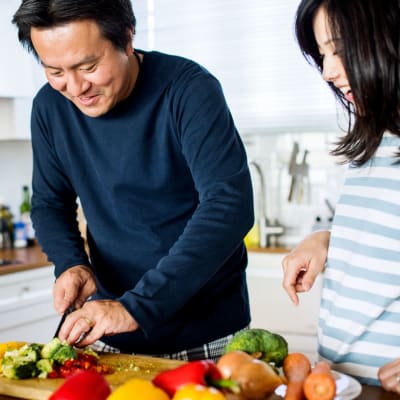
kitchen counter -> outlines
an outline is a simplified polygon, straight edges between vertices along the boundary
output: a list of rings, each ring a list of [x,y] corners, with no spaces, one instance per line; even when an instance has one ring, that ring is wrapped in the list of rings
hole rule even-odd
[[[33,269],[45,266],[52,265],[48,260],[46,255],[42,251],[40,245],[36,245],[31,247],[0,250],[0,260],[8,260],[13,261],[13,264],[5,265],[0,265],[0,275],[4,275],[7,274],[26,270]]]
[[[292,250],[291,249],[284,247],[269,247],[265,248],[255,247],[249,247],[247,248],[248,252],[260,253],[271,254],[281,254],[283,255],[288,253]]]
[[[399,396],[393,393],[387,392],[380,388],[376,387],[367,386],[363,386],[362,393],[354,400],[399,400]],[[14,397],[12,397],[0,395],[0,400],[18,400]],[[282,400],[282,398],[278,396],[273,395],[268,398],[268,400]]]

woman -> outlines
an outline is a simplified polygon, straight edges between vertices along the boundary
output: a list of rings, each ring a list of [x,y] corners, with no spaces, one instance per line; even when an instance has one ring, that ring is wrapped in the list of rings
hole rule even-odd
[[[298,8],[296,18],[296,33],[299,45],[307,60],[318,68],[349,116],[349,125],[346,133],[337,143],[332,153],[349,164],[342,193],[338,201],[331,232],[318,232],[309,236],[283,260],[284,275],[283,285],[295,305],[299,301],[297,293],[310,290],[319,272],[326,267],[321,303],[318,336],[319,341],[318,350],[320,357],[333,363],[335,369],[356,377],[362,383],[381,385],[387,390],[400,394],[400,161],[399,155],[400,139],[400,65],[399,42],[400,9],[398,0],[388,0],[382,3],[375,0],[302,0]]]

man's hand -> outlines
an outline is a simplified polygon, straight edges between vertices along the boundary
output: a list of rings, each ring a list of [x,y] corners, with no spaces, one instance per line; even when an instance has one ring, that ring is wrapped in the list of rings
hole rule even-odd
[[[61,341],[66,340],[69,344],[81,347],[89,345],[104,336],[108,336],[120,333],[134,331],[139,327],[137,323],[131,315],[120,302],[111,300],[93,300],[85,303],[82,308],[75,311],[68,315],[60,331],[59,336]]]
[[[282,285],[295,305],[299,304],[299,299],[297,293],[301,292],[305,292],[311,289],[318,275],[324,268],[327,256],[330,235],[330,231],[320,231],[307,236],[304,240],[283,259],[282,263],[284,274]]]
[[[55,310],[62,315],[70,305],[77,309],[81,308],[88,298],[96,292],[96,284],[94,275],[88,266],[78,265],[67,270],[59,276],[54,285],[53,292],[53,299]]]

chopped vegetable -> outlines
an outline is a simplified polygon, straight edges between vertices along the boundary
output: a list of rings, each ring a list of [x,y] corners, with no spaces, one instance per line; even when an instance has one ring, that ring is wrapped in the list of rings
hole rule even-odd
[[[256,328],[238,331],[224,349],[224,354],[236,350],[240,350],[252,355],[253,357],[258,358],[266,362],[275,364],[277,366],[281,366],[284,359],[288,353],[288,344],[285,338],[280,335],[264,329]]]
[[[132,378],[116,389],[106,400],[168,400],[170,399],[166,392],[161,389],[157,387],[150,381],[138,378]]]
[[[41,353],[42,358],[51,359],[52,359],[57,350],[62,346],[62,344],[59,338],[57,337],[55,338],[54,338],[48,343],[43,346]]]
[[[192,384],[186,384],[180,387],[176,392],[172,399],[173,400],[225,400],[225,396],[221,392],[215,388],[211,387],[207,387],[203,385],[190,383]]]
[[[311,372],[306,378],[303,385],[304,393],[307,399],[308,400],[334,400],[336,393],[336,382],[330,367],[328,363],[324,361],[319,361],[316,365]]]
[[[12,379],[24,379],[33,377],[38,374],[38,370],[36,364],[40,357],[41,345],[33,343],[34,344],[27,344],[17,349],[6,351],[2,360],[2,374],[6,377]]]
[[[66,343],[62,343],[57,337],[48,343],[44,345],[35,343],[30,344],[26,344],[18,349],[6,351],[1,362],[2,374],[7,377],[13,379],[23,379],[35,377],[44,378],[65,378],[80,370],[91,370],[103,374],[111,373],[111,367],[105,365],[99,364],[99,356],[92,349],[86,348],[82,350],[77,350]]]
[[[49,400],[106,400],[111,392],[110,386],[104,377],[104,376],[94,371],[80,371],[69,377],[49,398]]]
[[[2,372],[5,377],[12,379],[22,379],[31,378],[37,375],[37,371],[36,362],[32,361],[25,361],[19,360],[15,361],[10,358],[4,357],[2,363]]]
[[[57,349],[52,355],[49,359],[59,363],[60,364],[62,364],[68,360],[75,359],[77,358],[77,351],[71,346],[65,343],[66,344],[61,344],[61,346],[57,348]]]
[[[36,366],[38,370],[39,375],[37,376],[40,378],[45,378],[47,377],[49,373],[53,371],[53,363],[51,360],[47,359],[40,359],[36,364]]]

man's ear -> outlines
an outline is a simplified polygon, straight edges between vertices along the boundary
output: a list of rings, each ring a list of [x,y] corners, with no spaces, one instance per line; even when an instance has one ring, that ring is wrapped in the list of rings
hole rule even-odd
[[[134,50],[133,44],[134,28],[127,30],[127,37],[126,54],[129,56],[133,54]]]

